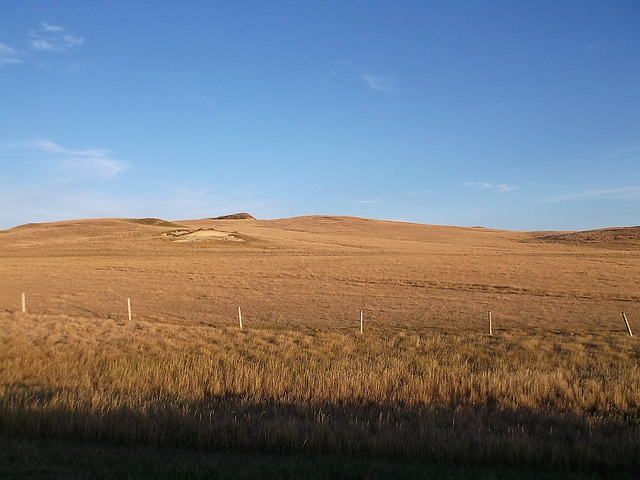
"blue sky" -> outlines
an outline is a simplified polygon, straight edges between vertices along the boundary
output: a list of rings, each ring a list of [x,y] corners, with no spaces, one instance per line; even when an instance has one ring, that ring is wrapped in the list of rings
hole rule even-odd
[[[640,224],[640,3],[636,1],[241,1],[0,1],[0,229],[30,222],[102,217],[159,217],[171,220],[210,217],[244,210],[261,219],[313,214],[332,214],[436,224],[489,227],[516,230],[575,230]]]

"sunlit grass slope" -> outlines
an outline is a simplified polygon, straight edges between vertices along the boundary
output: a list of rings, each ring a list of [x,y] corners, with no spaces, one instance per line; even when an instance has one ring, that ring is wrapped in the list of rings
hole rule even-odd
[[[516,232],[431,226],[338,217],[309,217],[266,221],[249,218],[167,222],[160,220],[88,220],[24,226],[0,232],[0,431],[4,438],[83,442],[88,445],[175,448],[199,451],[395,460],[463,465],[500,465],[588,472],[632,472],[640,466],[640,350],[636,337],[628,336],[620,314],[625,311],[632,324],[640,315],[640,253],[633,229],[582,234]],[[238,328],[237,307],[242,306],[244,330]],[[488,310],[492,312],[493,335],[488,334]],[[128,321],[127,298],[132,300],[132,321]],[[21,312],[21,293],[26,293],[26,313]],[[364,319],[364,333],[360,333],[360,310]]]

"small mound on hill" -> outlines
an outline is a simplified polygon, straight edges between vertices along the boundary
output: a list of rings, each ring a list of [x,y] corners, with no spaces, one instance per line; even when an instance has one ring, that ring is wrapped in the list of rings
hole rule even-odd
[[[255,220],[255,218],[251,215],[247,213],[243,212],[239,213],[238,213],[210,218],[213,220],[243,220],[250,219]]]
[[[602,245],[618,245],[623,246],[636,245],[640,245],[640,226],[632,227],[615,227],[602,229],[564,233],[554,233],[542,235],[540,239],[546,241],[562,243]]]
[[[164,220],[156,218],[144,218],[140,219],[127,219],[128,222],[133,223],[145,225],[164,227],[181,227],[178,224]]]

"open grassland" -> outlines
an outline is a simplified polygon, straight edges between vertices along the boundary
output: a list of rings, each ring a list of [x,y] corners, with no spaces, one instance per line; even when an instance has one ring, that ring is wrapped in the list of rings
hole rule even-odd
[[[630,475],[640,466],[640,352],[636,337],[628,337],[619,312],[625,311],[631,322],[639,317],[640,255],[634,229],[586,242],[572,234],[507,232],[417,225],[331,217],[274,220],[208,220],[175,222],[100,220],[24,226],[0,233],[0,426],[4,445],[24,453],[18,439],[133,448],[182,449],[203,454],[285,455],[295,463],[300,458],[341,458],[351,461],[403,461],[394,467],[400,476],[424,474],[425,465],[455,465],[459,468],[516,468],[519,479],[529,470]],[[494,335],[488,336],[487,310],[493,311]],[[245,330],[237,327],[237,306],[242,306]],[[27,292],[27,313],[21,313],[21,292]],[[133,320],[127,320],[127,298],[132,298]],[[359,311],[364,311],[364,334],[359,334]],[[388,477],[387,465],[376,470],[381,478]],[[279,474],[298,476],[300,466]]]

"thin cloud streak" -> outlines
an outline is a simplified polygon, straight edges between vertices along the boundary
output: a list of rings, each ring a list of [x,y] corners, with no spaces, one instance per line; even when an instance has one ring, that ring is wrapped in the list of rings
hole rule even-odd
[[[382,92],[387,93],[399,93],[400,91],[395,82],[390,78],[386,76],[363,74],[363,79],[371,89]]]
[[[66,175],[70,174],[74,177],[84,178],[88,177],[105,181],[113,178],[128,168],[128,163],[112,158],[110,149],[93,149],[79,150],[67,148],[51,141],[42,139],[26,143],[17,143],[6,145],[4,147],[22,147],[28,150],[40,152],[44,155],[38,157],[36,161],[42,161],[57,167],[63,167]]]
[[[476,190],[495,190],[504,193],[513,191],[517,190],[517,187],[506,184],[501,184],[495,185],[491,183],[483,182],[465,182],[463,186],[468,187],[476,188]]]
[[[640,156],[636,156],[629,158],[620,160],[610,163],[606,165],[607,167],[620,164],[625,163],[632,161],[639,160],[640,158]]]
[[[39,149],[40,150],[55,153],[60,153],[65,155],[86,157],[105,156],[111,151],[107,149],[94,149],[80,150],[68,149],[49,140],[42,139],[27,143],[21,145],[23,145]]]
[[[543,200],[545,202],[556,202],[579,199],[599,198],[609,200],[640,200],[640,185],[636,185],[636,186],[597,190],[577,193],[560,195],[555,197],[548,198]]]

